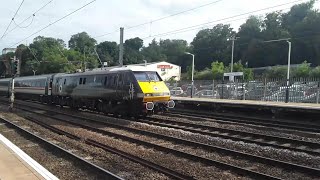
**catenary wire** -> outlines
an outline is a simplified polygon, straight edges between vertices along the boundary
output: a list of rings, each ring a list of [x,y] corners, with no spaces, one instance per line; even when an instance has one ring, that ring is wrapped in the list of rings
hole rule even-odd
[[[174,30],[158,34],[146,37],[143,39],[149,39],[147,38],[162,36],[167,35],[180,33],[178,32],[181,31],[185,32],[190,29],[195,30],[191,28],[194,28],[210,24],[213,24],[211,23],[222,21],[235,18],[240,16],[249,15],[253,13],[254,13],[271,9],[278,7],[284,6],[290,4],[300,2],[305,0],[298,0],[294,1],[277,5],[268,7],[257,10],[252,11],[228,17],[223,18],[208,22],[195,25],[186,27],[184,28]],[[183,31],[184,30],[186,31]]]
[[[153,20],[139,24],[131,26],[125,27],[126,31],[127,30],[135,28],[142,26],[159,21],[176,16],[182,14],[202,8],[210,5],[215,4],[221,1],[224,1],[222,0],[218,0],[205,4],[199,6],[186,10],[176,13],[166,16]],[[118,30],[117,30],[107,33],[94,37],[95,38],[97,38],[109,35],[120,31]]]
[[[36,34],[44,30],[60,21],[75,13],[80,10],[96,1],[97,0],[93,0],[88,3],[75,10],[68,14],[60,18],[52,23],[49,24],[37,31],[33,33],[27,37],[18,42],[11,46],[12,47],[13,47],[26,40]]]
[[[31,20],[31,21],[28,25],[24,26],[20,26],[20,22],[18,25],[15,20],[13,21],[16,26],[16,27],[23,28],[27,28],[33,23],[35,15],[34,15]],[[10,31],[5,35],[5,36],[10,33]]]
[[[5,31],[1,37],[0,39],[2,39],[5,35],[12,23],[14,19],[19,11],[21,7],[24,2],[24,0],[20,3],[20,4],[14,15],[11,20]]]
[[[39,12],[52,2],[54,0],[51,0],[45,4],[37,10],[31,15],[19,23],[17,24],[15,21],[16,26],[10,30],[5,34],[5,36],[12,32],[13,31],[17,28],[19,27],[20,28],[25,28],[29,27],[32,23],[36,14]],[[27,26],[21,27],[21,25],[25,22],[30,19],[31,17],[32,19],[31,23]]]

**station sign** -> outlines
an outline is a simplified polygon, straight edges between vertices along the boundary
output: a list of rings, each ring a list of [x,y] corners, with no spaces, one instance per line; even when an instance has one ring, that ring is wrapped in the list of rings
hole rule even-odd
[[[160,69],[172,69],[173,67],[174,66],[166,65],[157,65],[157,68]]]
[[[242,72],[232,72],[230,73],[224,73],[225,78],[227,76],[231,77],[229,76],[234,76],[232,77],[237,76],[242,76],[245,74]]]

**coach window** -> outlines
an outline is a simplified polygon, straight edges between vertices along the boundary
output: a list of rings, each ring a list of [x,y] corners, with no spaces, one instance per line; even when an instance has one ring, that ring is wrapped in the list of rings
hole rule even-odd
[[[86,84],[86,78],[83,79],[83,84]]]
[[[64,79],[64,86],[66,83],[66,79]]]
[[[82,84],[82,78],[79,79],[79,84]]]

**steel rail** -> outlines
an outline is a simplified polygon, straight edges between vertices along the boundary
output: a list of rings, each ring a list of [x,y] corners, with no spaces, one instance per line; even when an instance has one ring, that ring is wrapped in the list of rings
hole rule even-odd
[[[4,118],[0,118],[0,122],[1,121],[11,126],[15,129],[31,137],[36,139],[38,141],[47,145],[51,147],[51,149],[55,149],[71,157],[77,161],[85,164],[89,167],[96,170],[98,172],[104,174],[105,178],[107,178],[111,180],[123,180],[123,179],[116,175],[94,164],[74,154],[67,150],[56,145],[29,131],[24,129],[21,127],[15,124]]]
[[[236,134],[246,137],[253,137],[256,139],[263,139],[267,141],[276,141],[274,140],[281,142],[281,141],[287,143],[294,144],[294,143],[298,145],[299,146],[307,146],[314,149],[320,149],[320,143],[313,142],[294,139],[270,135],[248,132],[240,130],[235,130],[224,128],[216,127],[205,125],[198,124],[185,122],[177,121],[166,119],[166,120],[150,117],[149,116],[148,120],[137,120],[137,121],[146,123],[150,121],[155,122],[178,125],[179,126],[189,127],[203,129],[203,130],[216,131],[226,134],[226,133],[231,134],[238,135]]]
[[[154,133],[149,131],[141,130],[124,126],[118,125],[111,123],[104,123],[103,121],[99,121],[99,123],[110,126],[115,127],[119,129],[123,129],[142,135],[147,135],[161,139],[165,139],[175,143],[178,143],[188,145],[195,147],[200,147],[207,150],[213,151],[217,151],[228,154],[233,156],[237,156],[243,159],[247,158],[253,161],[262,162],[269,165],[279,166],[282,168],[291,170],[294,169],[300,172],[320,176],[320,169],[309,167],[287,162],[277,160],[260,156],[250,154],[228,149],[197,142],[160,134]],[[104,130],[77,122],[73,122],[73,120],[68,120],[60,118],[50,116],[45,114],[40,114],[46,117],[54,119],[62,122],[66,122],[70,124],[84,128],[104,135],[111,136],[128,141],[133,143],[137,143],[143,145],[163,151],[169,153],[173,153],[182,157],[201,162],[210,165],[214,164],[225,167],[226,169],[230,169],[230,165],[225,165],[226,163],[217,162],[217,161],[205,158],[170,148],[165,147],[149,142],[136,139],[130,137]],[[252,176],[252,177],[267,178],[265,174],[250,170],[249,169],[250,173],[246,172],[248,174]],[[241,166],[241,169],[232,167],[231,169],[238,171],[240,175],[242,170],[249,171]],[[269,175],[266,175],[270,178],[275,179],[279,179]],[[89,120],[91,121],[98,122],[95,120]]]
[[[309,167],[287,162],[277,160],[260,156],[250,154],[228,149],[210,145],[182,139],[155,133],[148,131],[132,128],[125,126],[98,120],[66,114],[64,113],[59,113],[71,117],[81,119],[85,121],[96,122],[100,124],[107,125],[108,127],[112,127],[125,130],[143,135],[147,135],[161,139],[165,139],[175,143],[179,143],[196,147],[201,147],[207,150],[216,151],[216,150],[223,153],[227,153],[231,155],[249,159],[255,161],[262,162],[270,165],[279,166],[286,169],[294,169],[298,171],[312,175],[316,175],[320,176],[320,169]],[[183,152],[170,148],[168,148],[151,143],[144,141],[138,140],[130,137],[115,133],[79,123],[72,120],[68,120],[57,117],[53,117],[50,115],[34,112],[28,109],[22,108],[23,110],[60,121],[65,122],[100,133],[106,135],[111,136],[131,142],[140,144],[163,151],[170,153],[174,153],[182,157],[188,158],[192,160],[196,160],[208,164],[212,164],[223,165],[218,162],[218,164],[212,160],[204,158]],[[257,177],[257,172],[253,171],[253,174],[251,171],[249,174]],[[265,174],[262,174],[261,178],[265,178]],[[271,176],[267,178],[276,178]],[[222,165],[227,168],[229,166]]]
[[[220,122],[237,122],[241,124],[245,124],[260,125],[268,127],[281,128],[285,128],[291,130],[296,130],[310,132],[315,132],[319,133],[320,131],[320,126],[315,124],[309,124],[294,122],[286,120],[277,120],[271,119],[273,120],[262,118],[252,117],[240,116],[236,116],[219,113],[213,113],[201,112],[201,113],[193,111],[179,110],[174,110],[169,112],[170,115],[180,115],[178,114],[184,115],[191,116],[195,118],[198,117],[204,118],[208,118],[211,119],[207,121]]]
[[[64,135],[69,138],[72,139],[80,141],[80,140],[85,143],[102,149],[104,150],[128,159],[132,161],[143,165],[147,167],[167,175],[175,179],[182,179],[180,180],[187,179],[193,179],[193,177],[185,175],[170,169],[146,160],[130,154],[112,147],[105,144],[100,143],[94,140],[87,138],[80,138],[80,137],[54,127],[36,119],[31,117],[27,117],[25,118],[48,129],[58,134],[63,135]]]

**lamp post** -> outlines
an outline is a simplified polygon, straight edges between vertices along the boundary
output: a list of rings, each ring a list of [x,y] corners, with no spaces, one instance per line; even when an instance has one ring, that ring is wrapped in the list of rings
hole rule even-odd
[[[288,39],[287,41],[288,45],[288,60],[287,75],[287,85],[286,94],[286,98],[285,102],[288,103],[289,101],[289,93],[290,77],[290,71],[291,61],[290,63],[291,59],[291,43]]]
[[[185,52],[185,54],[191,55],[193,59],[192,60],[192,70],[191,81],[192,79],[191,86],[191,99],[193,96],[194,82],[194,59],[195,55],[188,52]]]

